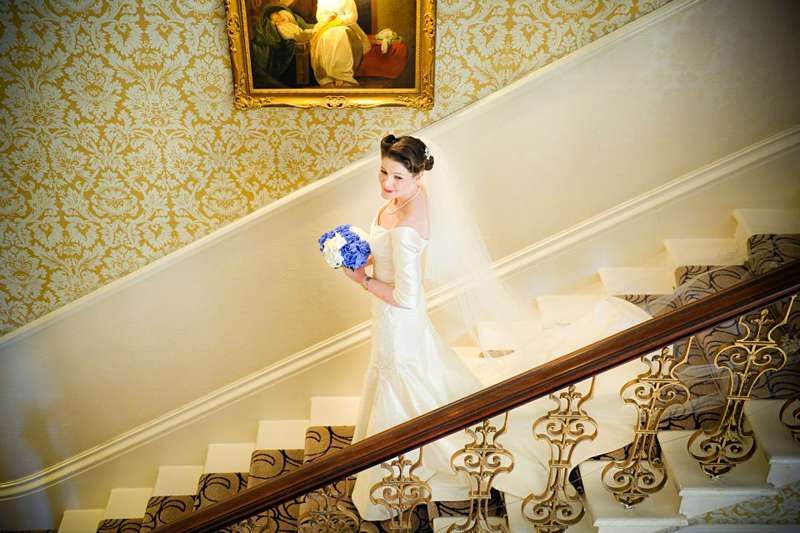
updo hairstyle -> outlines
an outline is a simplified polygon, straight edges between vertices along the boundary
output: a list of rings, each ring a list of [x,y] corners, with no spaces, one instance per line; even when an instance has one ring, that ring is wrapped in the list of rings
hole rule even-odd
[[[395,137],[392,133],[384,137],[381,141],[381,156],[389,158],[400,163],[412,174],[417,174],[423,170],[431,170],[435,160],[431,154],[426,157],[425,153],[427,148],[424,142],[417,138],[410,136]]]

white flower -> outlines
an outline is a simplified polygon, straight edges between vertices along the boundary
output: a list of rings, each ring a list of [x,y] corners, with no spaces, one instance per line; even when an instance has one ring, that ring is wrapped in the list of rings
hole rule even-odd
[[[350,230],[358,236],[361,240],[369,242],[369,235],[362,229],[355,226],[351,226]]]
[[[338,234],[335,234],[334,236],[325,241],[322,253],[324,260],[333,268],[337,268],[342,265],[343,259],[340,250],[347,242],[345,238]]]

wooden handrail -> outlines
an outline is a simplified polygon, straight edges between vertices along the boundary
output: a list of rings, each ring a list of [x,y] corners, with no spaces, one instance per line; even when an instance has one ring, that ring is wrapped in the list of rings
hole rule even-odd
[[[769,304],[800,290],[800,261],[794,261],[764,275],[756,277],[652,319],[456,401],[307,464],[274,480],[245,490],[239,494],[158,529],[159,533],[190,531],[212,531],[248,518],[265,510],[434,441],[440,438],[537,399],[732,318]]]

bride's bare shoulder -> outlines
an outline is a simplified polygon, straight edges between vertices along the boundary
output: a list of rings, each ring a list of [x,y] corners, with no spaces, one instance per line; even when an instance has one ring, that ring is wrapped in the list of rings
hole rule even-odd
[[[422,194],[411,203],[403,219],[399,224],[412,227],[425,239],[429,239],[429,228],[428,203],[425,191],[421,191]]]

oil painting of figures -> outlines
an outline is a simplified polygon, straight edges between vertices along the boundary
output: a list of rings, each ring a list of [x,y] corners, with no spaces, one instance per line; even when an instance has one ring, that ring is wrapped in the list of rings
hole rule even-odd
[[[344,88],[413,88],[416,76],[417,4],[414,0],[246,0],[246,17],[248,28],[250,66],[254,89],[319,89],[336,90]]]

